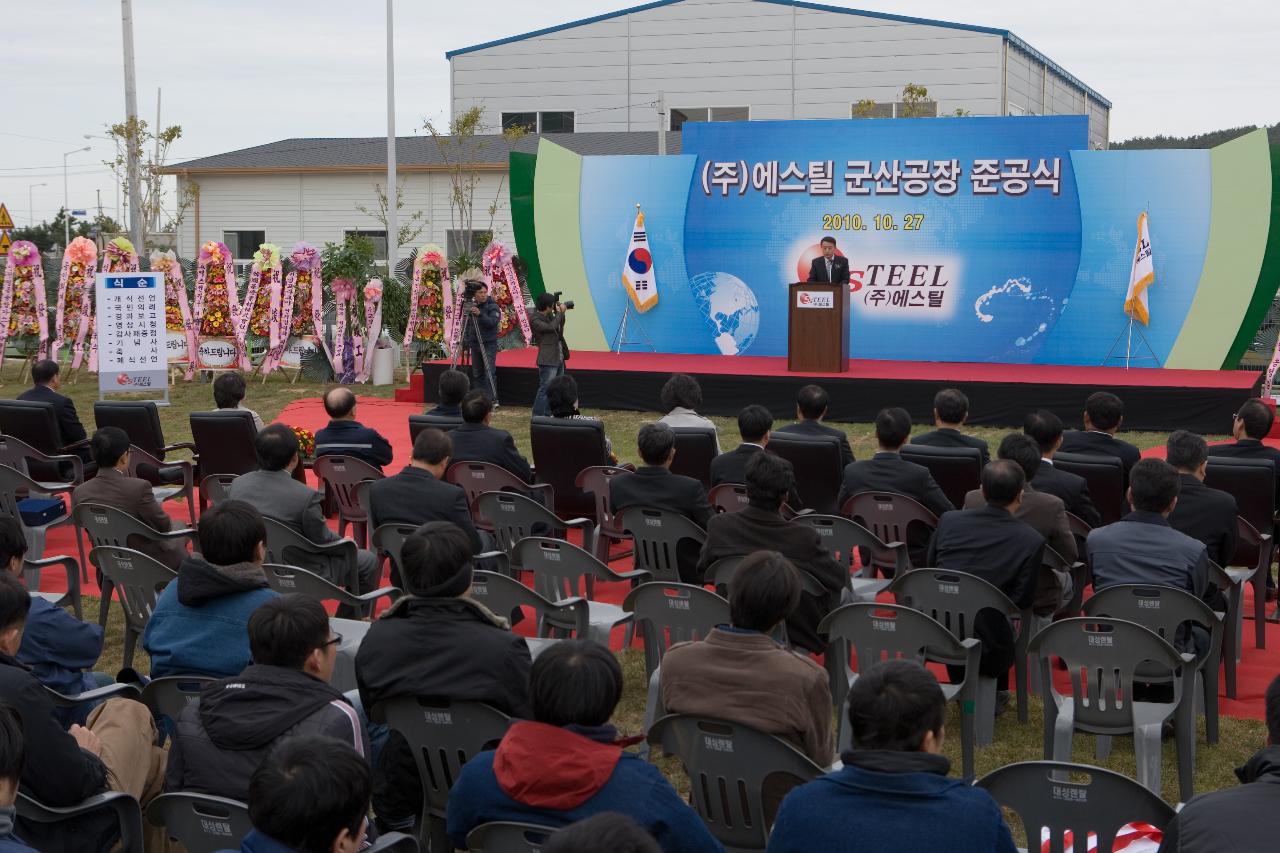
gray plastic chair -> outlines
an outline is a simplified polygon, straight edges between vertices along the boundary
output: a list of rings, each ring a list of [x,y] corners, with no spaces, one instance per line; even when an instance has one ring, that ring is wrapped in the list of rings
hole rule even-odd
[[[1194,702],[1190,701],[1194,656],[1179,654],[1169,643],[1147,628],[1131,621],[1094,617],[1060,619],[1032,638],[1029,651],[1036,657],[1049,692],[1044,701],[1044,751],[1046,759],[1065,760],[1071,756],[1073,733],[1077,730],[1098,735],[1097,759],[1106,761],[1112,736],[1133,734],[1138,781],[1158,796],[1161,790],[1161,729],[1164,721],[1174,718],[1181,800],[1189,800],[1194,792]],[[1170,704],[1132,700],[1135,682],[1147,681],[1138,673],[1154,665],[1179,676],[1173,680],[1174,699]],[[1061,658],[1070,674],[1071,695],[1060,695],[1052,684],[1052,658]]]
[[[70,491],[60,489],[52,493],[47,486],[31,479],[24,471],[6,464],[0,464],[0,512],[18,520],[23,529],[32,561],[37,562],[43,558],[47,533],[51,529],[74,523],[72,514],[68,511],[54,520],[32,528],[22,521],[18,508],[19,500],[32,496],[65,492],[64,504],[70,506]],[[82,566],[84,558],[83,542],[77,533],[76,538]],[[32,589],[38,589],[38,570],[32,585]]]
[[[1175,810],[1158,796],[1126,776],[1103,768],[1057,761],[1026,761],[1003,766],[977,780],[974,784],[986,790],[999,805],[1016,813],[1034,850],[1041,850],[1040,840],[1044,827],[1049,830],[1049,853],[1063,853],[1068,845],[1064,834],[1071,832],[1075,851],[1085,846],[1075,839],[1086,839],[1094,833],[1097,839],[1096,853],[1112,853],[1117,834],[1126,824],[1142,822],[1163,830],[1175,817]],[[1073,781],[1070,776],[1088,776],[1087,781]]]
[[[189,460],[175,460],[165,461],[135,445],[131,445],[126,475],[146,479],[139,470],[140,466],[150,466],[151,470],[168,469],[176,469],[181,472],[183,480],[179,483],[158,485],[152,485],[152,493],[157,504],[162,505],[167,501],[177,498],[184,498],[187,504],[191,525],[196,525],[194,474],[193,462]]]
[[[476,500],[481,493],[492,491],[509,491],[526,496],[541,495],[544,506],[554,507],[554,489],[548,484],[529,484],[500,466],[478,461],[458,461],[450,465],[443,476],[446,481],[462,488],[474,522],[478,528],[492,530],[491,525],[476,512]]]
[[[594,550],[594,525],[591,520],[581,517],[563,520],[550,510],[528,497],[510,492],[485,492],[477,497],[475,505],[481,516],[490,523],[497,539],[499,548],[511,556],[512,566],[523,569],[515,552],[516,543],[527,537],[537,535],[547,535],[567,529],[576,529],[582,532],[585,548],[589,551]]]
[[[585,580],[590,579],[603,582],[630,582],[634,584],[647,580],[650,576],[646,570],[638,569],[620,573],[614,571],[585,550],[562,540],[545,537],[530,536],[519,541],[514,548],[513,563],[532,573],[534,589],[549,600],[557,602],[585,595]],[[608,647],[611,628],[632,622],[632,614],[617,605],[593,601],[588,598],[589,620],[588,638]]]
[[[416,839],[410,835],[398,832],[384,833],[365,853],[419,853],[420,847]]]
[[[215,853],[229,849],[237,849],[243,839],[253,828],[246,804],[235,800],[195,793],[178,792],[162,794],[151,801],[146,810],[146,818],[152,825],[164,827],[169,838],[180,843],[188,853]]]
[[[691,782],[693,806],[709,830],[724,846],[727,852],[765,849],[768,836],[762,790],[767,777],[775,785],[778,779],[792,779],[798,786],[824,775],[824,770],[787,742],[739,724],[691,715],[671,714],[657,720],[649,730],[648,743],[679,759]]]
[[[145,629],[160,593],[164,586],[177,577],[177,573],[147,555],[132,549],[101,545],[92,549],[89,556],[90,562],[102,573],[104,588],[109,581],[125,612],[125,630],[122,667],[132,667],[135,647]]]
[[[115,549],[134,550],[128,541],[133,537],[160,542],[169,541],[193,540],[196,534],[194,529],[175,530],[164,533],[156,531],[138,519],[119,509],[98,503],[82,503],[74,507],[72,514],[77,528],[84,531],[92,548],[108,547]],[[105,627],[114,586],[114,579],[105,575],[100,579],[101,591],[99,624]],[[148,561],[161,565],[152,558],[147,557]]]
[[[509,619],[515,609],[529,607],[535,614],[538,637],[526,639],[534,656],[555,640],[570,636],[585,639],[590,635],[590,603],[584,598],[572,597],[554,601],[507,575],[495,572],[477,570],[473,572],[471,597],[498,615]]]
[[[577,473],[574,483],[582,492],[591,494],[594,501],[596,517],[594,554],[597,558],[606,562],[631,556],[633,552],[630,548],[616,553],[611,553],[611,545],[616,542],[628,542],[631,537],[623,531],[614,512],[609,498],[610,492],[609,482],[613,477],[630,472],[623,468],[615,466],[591,466]]]
[[[376,722],[383,722],[403,736],[410,746],[422,784],[424,800],[418,833],[419,842],[426,850],[448,851],[451,843],[445,830],[445,818],[449,791],[465,763],[480,752],[494,747],[502,738],[511,722],[508,716],[486,704],[404,696],[386,700],[370,708],[370,718]]]
[[[1238,544],[1229,566],[1223,567],[1230,583],[1225,589],[1231,606],[1236,610],[1235,626],[1235,656],[1238,661],[1242,647],[1244,610],[1243,587],[1246,582],[1252,586],[1254,600],[1255,648],[1265,649],[1265,587],[1275,549],[1274,534],[1263,532],[1242,516],[1237,516]]]
[[[1028,688],[1027,645],[1031,622],[1030,611],[1021,612],[1005,594],[984,579],[965,573],[934,569],[915,569],[894,579],[890,589],[900,603],[921,611],[944,626],[960,641],[974,637],[976,615],[983,610],[991,610],[1019,620],[1015,633],[1015,659],[1014,663],[1018,720],[1025,723],[1028,718]],[[993,741],[996,697],[996,678],[978,676],[977,743],[983,747]]]
[[[420,525],[395,522],[388,522],[380,525],[372,531],[370,539],[371,548],[391,561],[392,569],[391,579],[393,585],[404,588],[403,571],[401,564],[401,551],[404,542]]]
[[[838,513],[858,523],[884,543],[889,553],[878,553],[873,549],[870,554],[872,568],[887,576],[898,571],[903,559],[897,548],[905,550],[908,539],[908,527],[922,525],[931,530],[936,529],[938,522],[937,516],[913,498],[895,493],[880,491],[866,491],[848,497]],[[908,556],[906,560],[908,570],[912,567]]]
[[[45,686],[45,693],[56,707],[63,708],[74,708],[83,703],[111,698],[123,698],[141,701],[141,692],[136,684],[116,682],[102,687],[96,688],[76,694],[62,694]]]
[[[204,688],[218,680],[212,676],[192,675],[181,675],[151,679],[142,689],[140,699],[151,711],[162,731],[169,730],[163,722],[166,718],[175,723],[186,706],[196,701]]]
[[[699,586],[658,581],[641,584],[630,591],[622,603],[622,609],[631,613],[644,638],[646,678],[651,677],[660,665],[667,648],[677,643],[704,639],[711,629],[718,625],[729,623],[729,605],[726,599]]]
[[[856,600],[870,601],[889,586],[889,581],[875,578],[873,568],[875,561],[894,566],[894,575],[908,571],[910,563],[905,542],[886,543],[868,529],[847,517],[835,515],[803,514],[795,517],[790,523],[806,525],[817,531],[824,546],[840,564],[851,572],[850,588]],[[854,568],[855,551],[860,548],[866,549],[875,556],[871,564]]]
[[[77,619],[83,619],[82,605],[81,568],[75,558],[68,556],[54,556],[36,560],[23,558],[23,575],[26,580],[30,595],[40,596],[58,606],[70,600]],[[42,569],[60,565],[66,572],[67,592],[60,595],[53,593],[40,593],[39,588]]]
[[[83,816],[101,810],[109,810],[116,817],[119,833],[119,846],[114,848],[122,853],[144,853],[142,817],[138,801],[129,794],[121,792],[106,792],[94,795],[71,807],[53,807],[42,804],[26,792],[19,790],[15,802],[19,821],[46,824],[53,824],[77,820]]]
[[[539,853],[554,832],[555,828],[529,823],[497,821],[479,825],[467,835],[467,849],[473,853]]]
[[[1125,584],[1108,587],[1095,593],[1084,605],[1084,616],[1125,619],[1149,628],[1176,648],[1175,636],[1180,626],[1191,623],[1199,626],[1211,635],[1209,647],[1193,664],[1197,691],[1193,696],[1201,698],[1206,719],[1206,742],[1214,745],[1219,739],[1218,673],[1221,663],[1225,615],[1214,611],[1200,599],[1180,589],[1155,585]],[[1170,676],[1165,673],[1149,679],[1156,683],[1169,681]],[[1140,675],[1148,675],[1140,669]]]
[[[202,479],[200,485],[200,493],[204,501],[212,505],[218,504],[228,499],[230,485],[238,475],[222,473],[224,474],[210,474]]]
[[[694,522],[681,514],[655,507],[633,506],[618,513],[620,525],[633,538],[635,545],[635,567],[649,572],[655,580],[666,582],[681,582],[677,555],[679,543],[683,540],[693,540],[700,547],[706,543],[706,531]]]
[[[269,586],[280,594],[299,593],[313,597],[322,602],[333,601],[350,608],[362,610],[368,607],[372,613],[378,599],[388,597],[388,604],[393,604],[403,592],[395,586],[382,587],[360,595],[356,595],[334,584],[317,574],[299,567],[269,563],[262,566]]]
[[[49,493],[69,493],[85,481],[85,462],[75,453],[47,453],[11,433],[4,432],[0,424],[0,463],[12,467],[25,475],[32,476],[32,462],[36,466],[35,478],[48,474],[61,474],[65,465],[71,468],[71,478],[40,480],[41,491]],[[9,405],[52,405],[12,400],[0,401],[0,408]],[[78,447],[87,443],[87,439],[67,447]]]
[[[745,508],[749,503],[746,485],[731,483],[721,483],[712,487],[708,493],[708,501],[717,513],[730,513],[737,512]]]
[[[924,613],[905,606],[874,603],[855,603],[843,606],[828,614],[818,626],[818,633],[829,638],[830,644],[825,655],[840,664],[840,677],[833,680],[831,687],[833,704],[838,713],[837,744],[840,751],[850,746],[852,738],[848,722],[847,696],[858,675],[849,666],[851,646],[856,655],[859,669],[867,668],[881,661],[902,658],[963,666],[966,674],[961,682],[941,685],[946,699],[958,701],[961,714],[962,771],[966,779],[974,776],[974,752],[976,733],[977,676],[981,645],[977,639],[959,640],[947,629]]]
[[[315,461],[313,468],[325,494],[332,496],[336,503],[338,512],[338,534],[344,536],[347,523],[352,526],[352,538],[359,547],[365,547],[368,540],[368,514],[357,495],[361,483],[385,478],[382,471],[358,458],[334,454],[318,457]]]
[[[354,541],[346,539],[321,544],[313,542],[290,527],[274,519],[264,517],[266,532],[266,563],[292,566],[304,563],[327,566],[325,572],[315,572],[332,583],[336,583],[358,593],[359,587],[357,560],[358,547]]]

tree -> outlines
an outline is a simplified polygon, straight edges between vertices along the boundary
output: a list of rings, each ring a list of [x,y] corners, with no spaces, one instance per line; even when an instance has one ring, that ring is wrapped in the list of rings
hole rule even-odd
[[[398,217],[399,224],[394,251],[389,256],[399,257],[399,249],[416,241],[423,231],[429,220],[425,219],[423,211],[414,211],[407,219]],[[389,249],[391,236],[389,222],[389,198],[382,184],[375,184],[376,210],[357,203],[356,209],[381,224],[383,229],[387,234]],[[404,208],[403,184],[396,187],[396,207],[397,213]]]
[[[877,105],[875,101],[870,99],[861,99],[853,105],[852,112],[854,117],[859,118],[868,118],[872,116],[875,110]]]
[[[900,117],[921,117],[936,113],[936,104],[929,100],[927,87],[910,83],[903,87],[901,95],[902,107]],[[931,105],[935,108],[930,109]]]
[[[126,196],[131,190],[128,171],[128,161],[131,150],[137,157],[139,164],[139,187],[141,198],[141,224],[142,245],[137,247],[140,253],[146,253],[150,234],[161,232],[160,222],[163,212],[163,175],[161,171],[167,159],[169,148],[183,133],[180,125],[171,125],[157,134],[149,130],[147,121],[134,117],[107,127],[107,135],[116,143],[116,157],[104,163],[117,175]],[[177,230],[189,208],[199,196],[199,186],[191,182],[177,200],[174,214],[165,225],[165,231]]]

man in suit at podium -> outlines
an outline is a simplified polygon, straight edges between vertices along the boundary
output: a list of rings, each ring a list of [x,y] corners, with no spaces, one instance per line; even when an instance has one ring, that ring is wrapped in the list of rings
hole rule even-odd
[[[820,242],[822,257],[812,260],[807,282],[822,283],[848,284],[850,280],[849,262],[847,258],[836,255],[836,241],[834,237],[824,236]]]

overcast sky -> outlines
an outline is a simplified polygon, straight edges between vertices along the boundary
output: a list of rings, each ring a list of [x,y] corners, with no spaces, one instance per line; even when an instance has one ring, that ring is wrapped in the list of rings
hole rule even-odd
[[[376,0],[133,0],[139,111],[154,124],[157,87],[163,90],[162,124],[181,124],[184,137],[172,148],[171,163],[289,137],[378,135],[386,133],[384,5]],[[1242,125],[1280,123],[1280,63],[1274,59],[1280,41],[1280,4],[1273,0],[1232,0],[1210,4],[1174,0],[1144,4],[1101,0],[1050,3],[1021,0],[871,0],[862,8],[1009,29],[1112,101],[1111,139],[1162,133],[1180,135]],[[104,210],[114,214],[117,184],[102,162],[113,153],[108,141],[83,139],[124,117],[120,6],[111,0],[8,0],[22,9],[0,29],[0,60],[5,98],[5,119],[0,122],[0,197],[20,226],[29,220],[28,185],[46,183],[32,190],[35,219],[50,218],[63,203],[63,153],[90,143],[93,150],[69,156],[69,206],[93,208],[100,190]],[[398,0],[396,7],[396,110],[399,135],[420,133],[424,119],[447,119],[449,96],[445,51],[623,8],[628,0],[471,0],[452,2]]]

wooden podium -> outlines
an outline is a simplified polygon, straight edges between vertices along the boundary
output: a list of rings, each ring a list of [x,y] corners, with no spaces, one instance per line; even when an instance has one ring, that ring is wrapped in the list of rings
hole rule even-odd
[[[849,306],[848,285],[811,282],[797,282],[789,285],[788,302],[788,325],[789,329],[788,368],[790,372],[816,373],[843,373],[848,371],[849,351]]]

